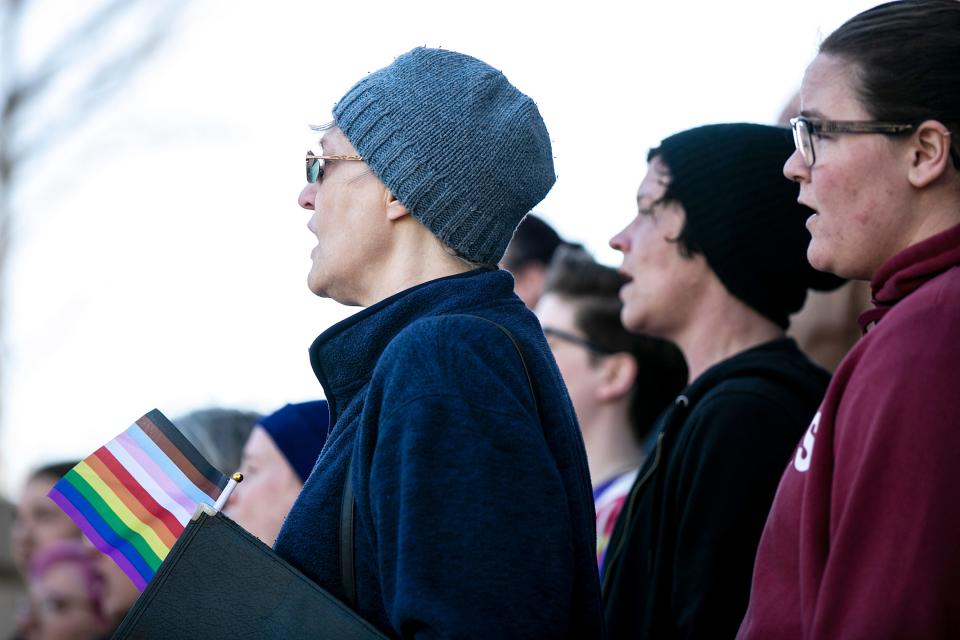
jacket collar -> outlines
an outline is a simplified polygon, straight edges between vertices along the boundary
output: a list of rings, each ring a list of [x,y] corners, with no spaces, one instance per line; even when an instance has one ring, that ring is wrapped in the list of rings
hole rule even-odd
[[[819,371],[803,357],[795,341],[789,337],[781,337],[755,346],[734,355],[710,367],[683,391],[675,404],[681,407],[689,407],[697,402],[716,386],[734,378],[753,377],[782,381],[784,385],[793,388],[796,393],[822,394],[822,389],[815,385],[811,386],[808,368]],[[794,362],[793,366],[787,366],[787,362]]]
[[[881,265],[871,282],[871,286],[875,308],[866,311],[859,316],[858,321],[864,334],[873,323],[878,322],[893,306],[930,280],[951,268],[960,264],[960,225],[957,225],[909,247],[889,259]]]
[[[322,386],[330,406],[331,429],[341,407],[369,381],[380,355],[394,337],[407,326],[419,318],[453,312],[462,312],[490,303],[492,299],[512,296],[513,277],[505,271],[483,268],[426,282],[400,292],[358,312],[332,326],[318,336],[309,349],[312,368]]]

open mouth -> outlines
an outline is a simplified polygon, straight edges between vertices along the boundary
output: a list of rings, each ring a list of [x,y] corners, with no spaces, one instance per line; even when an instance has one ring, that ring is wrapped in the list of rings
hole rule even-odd
[[[632,282],[633,280],[633,276],[619,268],[617,272],[621,279],[621,285],[618,292],[618,298],[623,302],[625,301],[624,294],[625,296],[625,291]]]

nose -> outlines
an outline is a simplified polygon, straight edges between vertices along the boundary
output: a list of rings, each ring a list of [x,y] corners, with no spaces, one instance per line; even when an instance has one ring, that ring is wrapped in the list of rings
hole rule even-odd
[[[629,247],[629,243],[627,231],[630,225],[620,231],[609,240],[609,246],[614,249],[625,254]]]
[[[810,171],[798,150],[794,150],[785,163],[783,169],[783,175],[789,180],[800,183],[809,180]]]
[[[317,188],[317,183],[307,183],[304,187],[299,196],[298,203],[302,208],[309,210],[314,210],[314,205]]]

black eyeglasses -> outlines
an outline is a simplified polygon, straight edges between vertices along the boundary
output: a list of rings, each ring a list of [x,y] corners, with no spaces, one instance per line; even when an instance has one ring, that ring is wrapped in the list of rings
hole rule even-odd
[[[911,124],[906,124],[870,121],[838,121],[822,120],[804,117],[797,117],[790,120],[793,135],[796,148],[801,154],[807,167],[813,167],[816,160],[816,155],[813,141],[815,137],[825,133],[830,134],[875,134],[896,135],[911,132],[915,127]]]
[[[306,178],[309,183],[314,183],[323,178],[324,161],[330,160],[337,161],[341,160],[352,161],[362,161],[363,157],[356,155],[316,155],[311,151],[306,152]]]
[[[586,338],[561,330],[548,327],[543,327],[543,334],[549,338],[553,337],[557,339],[583,347],[594,353],[601,355],[609,355],[614,353],[615,351],[600,346]]]

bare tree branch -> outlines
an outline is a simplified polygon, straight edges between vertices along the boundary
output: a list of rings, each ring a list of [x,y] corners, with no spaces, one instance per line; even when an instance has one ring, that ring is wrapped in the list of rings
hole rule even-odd
[[[48,54],[46,59],[37,66],[39,67],[13,89],[19,94],[20,101],[25,104],[41,92],[59,75],[72,66],[73,61],[81,59],[95,46],[99,36],[109,25],[140,4],[140,0],[114,0],[106,3],[91,15],[84,23],[67,34]]]
[[[136,43],[120,57],[110,59],[91,73],[84,86],[69,99],[70,109],[59,114],[56,119],[45,126],[33,138],[11,146],[10,152],[14,168],[21,166],[28,156],[40,155],[66,132],[75,129],[93,113],[112,99],[143,63],[153,55],[162,44],[176,17],[173,11],[167,11],[163,16],[153,21],[151,31],[145,35],[143,40]]]

